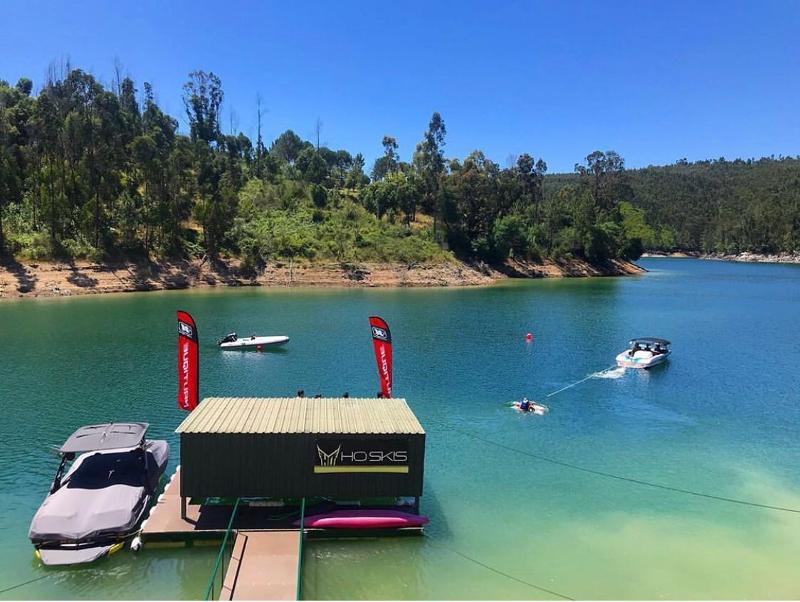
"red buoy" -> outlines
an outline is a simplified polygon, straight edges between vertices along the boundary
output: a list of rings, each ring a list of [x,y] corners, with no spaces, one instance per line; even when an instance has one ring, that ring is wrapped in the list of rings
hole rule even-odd
[[[530,332],[526,334],[525,339],[528,341],[532,341],[533,337],[532,332],[531,334]]]

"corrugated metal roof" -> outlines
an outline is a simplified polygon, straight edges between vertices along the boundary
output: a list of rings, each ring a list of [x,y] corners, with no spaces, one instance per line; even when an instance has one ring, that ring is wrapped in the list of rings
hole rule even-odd
[[[176,429],[176,433],[319,433],[342,434],[424,434],[424,430],[404,399],[354,398],[206,398]]]

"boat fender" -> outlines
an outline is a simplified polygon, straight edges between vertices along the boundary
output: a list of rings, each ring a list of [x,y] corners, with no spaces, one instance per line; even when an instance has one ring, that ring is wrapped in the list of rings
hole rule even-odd
[[[142,545],[141,537],[137,535],[132,541],[130,546],[132,551],[138,552],[141,549]]]
[[[124,542],[120,542],[111,546],[108,552],[109,556],[117,552],[123,548],[124,546]]]

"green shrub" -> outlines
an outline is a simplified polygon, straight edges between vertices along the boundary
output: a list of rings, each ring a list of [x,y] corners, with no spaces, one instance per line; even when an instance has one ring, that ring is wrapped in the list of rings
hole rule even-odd
[[[53,250],[51,247],[49,236],[43,232],[24,232],[26,233],[13,234],[8,238],[9,251],[23,258],[34,260],[40,260],[47,259],[53,256]]]
[[[84,239],[80,237],[76,239],[64,239],[60,244],[66,258],[73,259],[87,259],[93,261],[102,261],[104,254],[102,250],[96,248]]]

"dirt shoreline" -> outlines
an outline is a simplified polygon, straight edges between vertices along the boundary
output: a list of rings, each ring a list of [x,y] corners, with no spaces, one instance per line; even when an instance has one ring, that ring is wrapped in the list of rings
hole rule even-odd
[[[558,262],[548,260],[538,263],[509,260],[502,265],[469,264],[457,261],[428,265],[407,266],[402,264],[319,262],[304,264],[289,262],[275,262],[254,274],[246,274],[236,261],[207,262],[183,260],[144,264],[127,263],[101,264],[85,261],[67,263],[51,262],[23,262],[6,258],[0,262],[0,299],[75,296],[79,295],[209,287],[263,286],[280,287],[438,287],[487,285],[509,278],[584,277],[632,275],[646,271],[630,262],[614,260],[601,265],[593,265],[581,260]]]
[[[705,254],[697,252],[688,251],[682,252],[667,253],[655,252],[642,254],[642,258],[659,257],[684,258],[692,258],[709,260],[738,262],[749,263],[771,263],[800,264],[800,253],[762,254],[747,252],[736,254],[725,254],[717,253]]]

